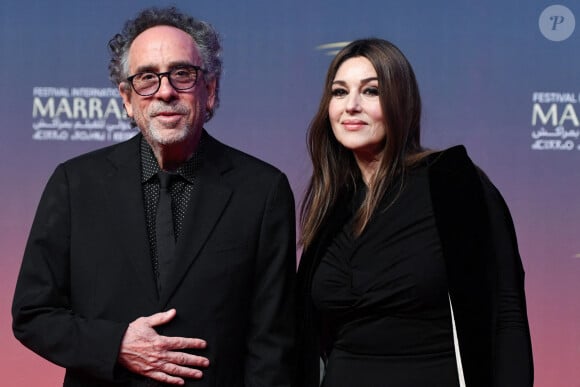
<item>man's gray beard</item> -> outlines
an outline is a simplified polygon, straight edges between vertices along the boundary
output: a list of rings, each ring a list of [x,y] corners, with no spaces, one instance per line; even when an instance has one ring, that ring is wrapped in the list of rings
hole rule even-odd
[[[178,135],[169,138],[166,136],[162,136],[161,133],[162,131],[158,130],[154,125],[150,124],[146,131],[148,138],[155,143],[163,145],[170,145],[178,143],[183,141],[192,135],[193,129],[188,126],[179,131]]]

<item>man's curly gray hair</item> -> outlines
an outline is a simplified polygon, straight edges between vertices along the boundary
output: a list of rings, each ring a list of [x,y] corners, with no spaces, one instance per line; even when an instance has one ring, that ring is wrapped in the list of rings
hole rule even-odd
[[[163,8],[152,7],[143,10],[133,19],[127,21],[121,32],[112,37],[108,44],[111,55],[111,59],[108,66],[111,81],[117,86],[124,82],[129,75],[128,62],[129,48],[136,37],[144,31],[155,26],[162,25],[173,26],[185,32],[191,36],[196,44],[203,63],[204,77],[207,82],[215,79],[216,87],[214,108],[207,112],[206,122],[213,117],[215,109],[219,106],[219,90],[222,65],[220,37],[216,30],[208,23],[196,19],[179,11],[175,7]],[[130,87],[127,82],[126,87]]]

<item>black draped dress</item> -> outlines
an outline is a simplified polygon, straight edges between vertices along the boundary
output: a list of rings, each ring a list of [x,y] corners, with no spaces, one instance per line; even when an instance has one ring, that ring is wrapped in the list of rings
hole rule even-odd
[[[401,191],[398,183],[383,199],[381,205],[360,237],[353,238],[350,224],[346,224],[331,242],[314,274],[312,285],[312,300],[325,327],[327,362],[323,387],[418,387],[431,386],[452,387],[459,386],[445,266],[429,193],[429,181],[426,167],[418,167],[407,175]]]

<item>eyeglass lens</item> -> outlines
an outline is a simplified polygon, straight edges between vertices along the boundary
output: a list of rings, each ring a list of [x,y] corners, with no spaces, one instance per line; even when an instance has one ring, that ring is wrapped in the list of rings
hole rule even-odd
[[[162,76],[167,76],[172,87],[173,87],[177,90],[186,90],[192,88],[195,84],[197,80],[197,68],[193,67],[189,68],[177,68],[165,73],[144,72],[137,74],[130,78],[131,83],[135,91],[139,94],[145,96],[154,94],[159,90]]]

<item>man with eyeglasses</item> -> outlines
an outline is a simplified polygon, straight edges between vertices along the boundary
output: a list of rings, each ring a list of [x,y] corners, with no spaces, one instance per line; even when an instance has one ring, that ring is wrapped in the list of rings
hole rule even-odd
[[[217,108],[221,65],[219,37],[211,26],[172,9],[151,8],[143,11],[109,42],[112,58],[109,67],[111,78],[118,86],[128,115],[142,133],[128,141],[77,157],[58,166],[45,188],[29,237],[13,301],[13,327],[16,337],[26,346],[47,359],[67,369],[64,386],[145,386],[162,384],[202,386],[289,386],[293,339],[293,280],[295,265],[295,226],[293,197],[285,175],[273,167],[218,142],[202,128]]]

